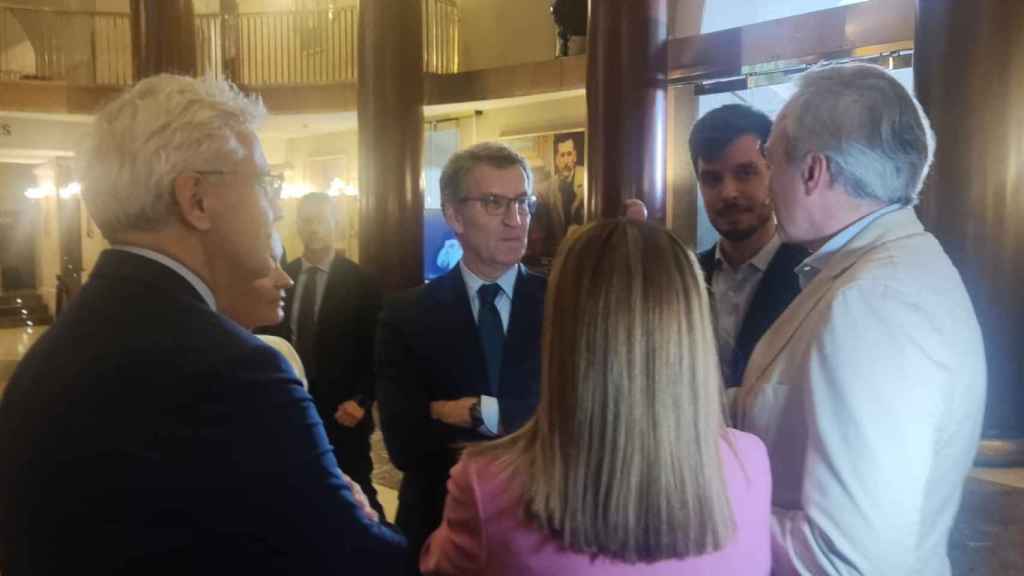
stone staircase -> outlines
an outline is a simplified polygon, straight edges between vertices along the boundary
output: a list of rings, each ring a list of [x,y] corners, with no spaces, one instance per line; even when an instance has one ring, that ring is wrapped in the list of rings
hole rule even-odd
[[[0,329],[7,328],[18,328],[28,326],[42,326],[52,324],[53,318],[49,311],[47,306],[39,294],[33,291],[14,291],[0,294]]]

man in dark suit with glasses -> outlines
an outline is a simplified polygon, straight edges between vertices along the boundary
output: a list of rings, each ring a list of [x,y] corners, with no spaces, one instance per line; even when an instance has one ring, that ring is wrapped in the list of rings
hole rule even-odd
[[[520,264],[535,203],[530,167],[522,156],[502,144],[482,143],[455,154],[444,167],[440,183],[445,217],[465,251],[459,266],[429,284],[402,294],[386,305],[379,322],[377,348],[377,391],[384,437],[393,463],[405,473],[400,491],[397,523],[410,540],[409,573],[416,573],[419,550],[428,535],[441,523],[448,471],[457,459],[456,446],[513,433],[532,416],[539,397],[540,343],[546,279],[529,272]]]

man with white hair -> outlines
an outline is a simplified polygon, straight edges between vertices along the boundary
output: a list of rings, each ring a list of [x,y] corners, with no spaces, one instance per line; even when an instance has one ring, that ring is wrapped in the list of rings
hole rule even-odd
[[[272,187],[254,125],[265,113],[261,102],[246,97],[226,83],[165,75],[145,79],[105,108],[96,119],[84,157],[83,197],[90,213],[112,246],[100,258],[78,297],[18,366],[0,408],[0,570],[7,576],[26,574],[387,573],[404,541],[380,523],[340,471],[311,398],[282,356],[218,312],[214,289],[228,279],[250,283],[272,271]]]
[[[767,157],[772,166],[771,189],[782,239],[805,246],[813,253],[796,269],[803,290],[756,346],[735,405],[739,426],[760,436],[768,447],[773,473],[773,571],[777,574],[906,574],[949,575],[947,542],[980,434],[986,383],[986,368],[979,325],[960,276],[935,238],[924,230],[913,209],[933,155],[935,139],[926,116],[912,96],[887,71],[871,65],[853,64],[819,68],[804,75],[797,91],[780,114],[767,145]]]

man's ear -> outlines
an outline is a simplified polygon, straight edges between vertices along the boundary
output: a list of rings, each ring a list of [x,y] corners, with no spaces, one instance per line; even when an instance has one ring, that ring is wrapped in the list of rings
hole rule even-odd
[[[811,195],[820,190],[830,183],[829,164],[828,159],[825,155],[818,153],[811,153],[804,160],[801,172],[801,180],[807,195]]]
[[[462,217],[461,213],[454,208],[452,204],[449,203],[444,206],[444,213],[446,221],[455,234],[462,235],[464,229]]]
[[[201,176],[194,174],[183,174],[176,177],[173,183],[173,198],[182,222],[187,226],[202,231],[210,230],[212,224],[209,214],[205,189],[201,184]]]

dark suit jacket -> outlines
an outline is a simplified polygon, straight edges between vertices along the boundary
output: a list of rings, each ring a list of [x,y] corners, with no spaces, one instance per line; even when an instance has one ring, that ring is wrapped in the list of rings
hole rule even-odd
[[[790,244],[782,244],[771,261],[754,293],[738,334],[730,369],[733,379],[725,383],[728,388],[742,385],[742,377],[750,356],[759,340],[800,292],[799,281],[794,269],[810,254],[805,248]],[[715,269],[715,246],[699,254],[698,258],[710,292]]]
[[[410,539],[410,546],[418,545],[440,523],[448,471],[456,463],[455,444],[485,439],[475,432],[449,426],[430,418],[429,402],[487,394],[486,362],[461,271],[459,266],[427,285],[399,295],[385,306],[378,328],[377,389],[383,433],[392,462],[404,472],[400,495],[398,524]],[[544,277],[523,271],[519,274],[514,290],[503,357],[501,393],[498,398],[503,431],[507,433],[519,428],[532,416],[539,398],[540,360],[540,341],[546,284]]]
[[[0,406],[0,570],[6,576],[49,574],[387,573],[403,539],[386,528],[360,519],[311,400],[282,356],[245,330],[213,311],[183,277],[156,261],[123,251],[104,251],[79,296],[19,364]]]
[[[309,389],[318,407],[322,419],[329,424],[329,428],[341,428],[333,418],[339,404],[357,397],[364,399],[368,408],[375,395],[374,364],[374,344],[377,320],[381,305],[381,294],[375,282],[354,262],[337,253],[330,267],[317,321],[317,328],[315,344],[316,376],[310,379]],[[294,286],[286,292],[285,317],[276,333],[285,339],[292,340],[291,315],[296,290]],[[284,268],[297,285],[302,269],[302,261],[299,257]],[[354,429],[367,434],[372,433],[373,421],[368,410],[367,417]]]

